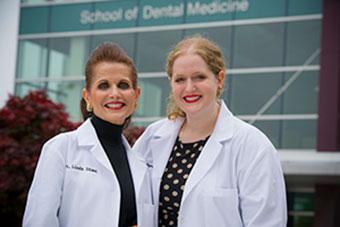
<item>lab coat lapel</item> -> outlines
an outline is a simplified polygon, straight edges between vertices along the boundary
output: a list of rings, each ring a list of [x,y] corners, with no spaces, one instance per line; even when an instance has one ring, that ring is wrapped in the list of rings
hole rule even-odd
[[[185,189],[183,193],[182,202],[183,204],[183,202],[187,196],[206,174],[213,165],[215,161],[218,157],[221,152],[223,146],[220,142],[216,140],[213,135],[209,139],[201,152],[201,153],[194,166],[185,185]]]
[[[78,142],[80,146],[86,146],[98,161],[98,162],[106,168],[111,172],[113,173],[113,170],[109,160],[102,146],[101,145],[94,128],[89,118],[77,129],[77,136]]]
[[[161,178],[163,174],[170,155],[176,139],[180,128],[183,122],[183,118],[179,118],[174,120],[173,124],[166,124],[156,132],[153,138],[150,142],[150,147],[152,152],[153,162],[153,167],[152,178],[153,180],[152,185],[152,189],[155,194],[155,198],[158,202],[159,193],[159,189]]]
[[[216,122],[215,128],[210,137],[206,143],[203,149],[192,170],[186,183],[182,198],[182,205],[185,200],[193,189],[202,179],[213,166],[215,161],[223,151],[225,151],[224,143],[232,137],[233,131],[233,127],[231,118],[234,116],[231,113],[227,108],[223,101],[221,101],[221,105],[220,112],[218,118]]]

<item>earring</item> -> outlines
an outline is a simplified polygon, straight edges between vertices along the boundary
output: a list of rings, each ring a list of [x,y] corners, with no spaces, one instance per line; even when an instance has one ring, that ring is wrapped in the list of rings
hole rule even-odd
[[[87,103],[86,108],[86,109],[88,112],[92,112],[93,110],[93,106],[92,108],[91,104]]]

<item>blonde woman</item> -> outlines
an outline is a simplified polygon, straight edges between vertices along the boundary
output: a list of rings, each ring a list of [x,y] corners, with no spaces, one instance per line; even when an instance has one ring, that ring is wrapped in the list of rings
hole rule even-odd
[[[287,218],[284,180],[277,152],[267,137],[258,129],[240,120],[233,115],[223,101],[219,98],[224,86],[225,74],[225,66],[221,51],[215,43],[199,35],[181,40],[169,54],[167,61],[167,71],[171,88],[171,98],[168,111],[168,119],[164,119],[150,125],[134,147],[136,151],[143,154],[148,163],[150,175],[148,182],[149,188],[145,187],[143,191],[152,193],[153,199],[145,201],[147,207],[153,207],[154,212],[153,216],[144,217],[153,221],[153,226],[166,227],[172,226],[189,227],[210,227],[221,226],[244,227],[285,227]]]

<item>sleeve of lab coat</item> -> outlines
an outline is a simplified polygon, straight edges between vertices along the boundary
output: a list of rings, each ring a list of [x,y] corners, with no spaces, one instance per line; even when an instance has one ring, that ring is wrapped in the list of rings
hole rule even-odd
[[[62,154],[58,148],[61,141],[53,139],[44,145],[41,153],[35,172],[32,184],[31,185],[28,196],[23,221],[23,227],[58,227],[59,225],[58,217],[57,217],[61,199],[63,179],[64,179],[65,164]]]
[[[284,179],[279,159],[276,150],[272,145],[267,146],[254,157],[251,157],[245,162],[244,169],[240,175],[239,180],[240,208],[243,221],[245,227],[286,227],[287,218],[286,195]]]

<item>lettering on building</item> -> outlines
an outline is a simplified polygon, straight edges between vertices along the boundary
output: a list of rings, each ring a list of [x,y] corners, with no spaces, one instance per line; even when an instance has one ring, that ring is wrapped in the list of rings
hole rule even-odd
[[[127,21],[133,21],[137,20],[139,14],[141,13],[141,19],[146,20],[155,20],[176,18],[180,18],[184,16],[190,17],[193,16],[206,16],[221,15],[236,12],[247,12],[250,6],[249,0],[230,0],[224,1],[218,0],[214,0],[210,2],[203,2],[199,1],[189,0],[185,5],[184,3],[170,4],[162,6],[144,5],[140,10],[138,6],[133,6],[135,7],[125,9],[121,8],[117,8],[116,10],[106,11],[97,9],[96,11],[82,10],[80,14],[80,23],[84,25],[90,24],[105,23],[109,23]]]

